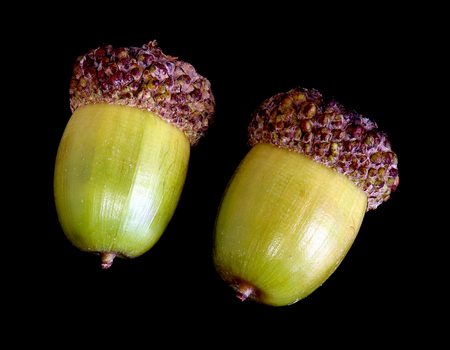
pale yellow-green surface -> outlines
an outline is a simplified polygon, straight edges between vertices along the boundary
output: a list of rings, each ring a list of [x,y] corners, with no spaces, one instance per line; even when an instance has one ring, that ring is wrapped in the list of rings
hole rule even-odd
[[[223,279],[242,294],[250,294],[249,286],[254,291],[248,297],[263,303],[277,306],[291,304],[307,296],[324,282],[336,269],[348,251],[358,232],[366,209],[367,195],[344,176],[302,155],[267,144],[257,144],[249,152],[236,171],[224,195],[216,222],[214,244],[214,260],[216,268]]]
[[[64,132],[58,151],[55,168],[54,189],[55,199],[59,220],[66,235],[73,244],[82,250],[93,252],[115,252],[120,256],[135,257],[144,253],[155,244],[165,229],[173,214],[178,202],[184,183],[188,165],[190,150],[189,141],[182,132],[152,113],[135,108],[115,105],[97,104],[85,106],[75,110]]]

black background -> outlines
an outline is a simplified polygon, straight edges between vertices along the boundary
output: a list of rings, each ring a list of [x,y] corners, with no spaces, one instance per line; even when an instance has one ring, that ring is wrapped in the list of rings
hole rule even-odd
[[[164,11],[138,10],[140,21],[119,8],[113,21],[105,17],[91,14],[87,8],[76,7],[66,21],[66,12],[34,39],[40,57],[33,69],[44,73],[29,83],[38,99],[39,118],[31,123],[32,132],[28,139],[34,150],[28,160],[40,179],[26,183],[34,195],[27,201],[39,214],[23,223],[31,226],[21,246],[27,253],[15,258],[15,267],[23,264],[18,283],[13,284],[28,313],[39,321],[46,313],[63,325],[80,317],[84,321],[76,326],[77,332],[94,332],[97,326],[119,331],[125,324],[135,324],[145,329],[156,323],[175,332],[188,329],[191,337],[196,340],[204,334],[217,334],[234,345],[236,341],[223,336],[231,332],[242,333],[256,325],[280,326],[287,340],[294,330],[304,337],[312,327],[324,329],[327,334],[337,329],[341,337],[353,332],[382,335],[382,341],[392,335],[400,342],[399,326],[414,316],[409,295],[419,293],[420,288],[410,274],[414,262],[411,244],[415,239],[410,225],[411,211],[415,206],[413,194],[414,170],[413,161],[417,154],[409,154],[405,121],[413,117],[406,107],[414,100],[422,100],[424,92],[410,92],[421,74],[411,60],[418,34],[412,22],[399,22],[402,13],[381,12],[372,17],[367,10],[345,14],[311,12],[277,7],[264,9],[263,13],[241,13],[240,8],[225,12],[219,21],[220,8],[200,14],[190,8],[173,14],[165,4]],[[355,243],[337,271],[313,294],[293,305],[279,308],[262,305],[249,301],[241,302],[216,274],[212,262],[212,237],[215,217],[223,191],[237,166],[248,151],[246,140],[247,127],[253,111],[265,99],[298,86],[315,88],[372,119],[390,136],[393,149],[399,157],[400,185],[389,201],[366,215]],[[191,63],[199,73],[210,80],[217,104],[215,120],[201,144],[192,149],[186,183],[174,217],[159,242],[143,256],[131,260],[117,259],[109,270],[101,270],[99,257],[79,251],[67,240],[59,224],[53,200],[53,169],[59,142],[70,116],[68,89],[75,58],[104,43],[120,46],[139,46],[155,39],[164,53]]]

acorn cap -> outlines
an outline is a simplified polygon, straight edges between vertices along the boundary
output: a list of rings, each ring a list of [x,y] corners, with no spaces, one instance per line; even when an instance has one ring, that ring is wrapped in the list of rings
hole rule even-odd
[[[397,165],[398,161],[397,155],[391,150],[391,144],[386,134],[378,129],[377,124],[351,110],[347,110],[335,100],[325,101],[320,93],[316,89],[295,88],[288,92],[278,94],[264,101],[254,113],[248,129],[249,135],[249,145],[252,146],[260,142],[268,143],[300,153],[345,175],[366,193],[368,197],[367,211],[375,209],[383,202],[389,199],[391,193],[395,191],[399,182]]]
[[[90,50],[86,55],[78,57],[73,69],[74,73],[70,85],[70,105],[72,112],[79,107],[92,103],[102,103],[115,104],[135,107],[153,112],[168,122],[178,127],[189,139],[192,146],[196,145],[207,129],[212,120],[215,104],[215,100],[211,90],[209,81],[197,73],[193,66],[176,58],[164,54],[157,45],[155,40],[139,48],[135,47],[120,47],[115,49],[110,45],[103,44],[96,49]]]

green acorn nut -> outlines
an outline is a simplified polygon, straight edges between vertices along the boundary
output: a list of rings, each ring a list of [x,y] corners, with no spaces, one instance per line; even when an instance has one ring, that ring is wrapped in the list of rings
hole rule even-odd
[[[352,111],[348,111],[334,100],[325,101],[319,91],[298,88],[279,94],[265,101],[255,112],[249,127],[249,144],[252,148],[239,165],[230,181],[222,199],[215,226],[213,255],[216,269],[222,278],[234,289],[241,300],[250,299],[273,306],[289,305],[307,296],[322,284],[336,269],[350,248],[357,234],[366,211],[373,209],[388,199],[399,183],[397,166],[398,160],[385,133],[380,131],[375,123]]]
[[[70,105],[73,113],[66,127],[59,146],[55,167],[54,188],[55,201],[59,220],[68,239],[81,250],[102,255],[102,268],[109,268],[115,256],[131,258],[139,256],[149,250],[158,240],[171,219],[178,202],[184,183],[188,166],[191,146],[195,146],[204,134],[212,120],[215,104],[208,80],[198,74],[192,65],[162,53],[154,41],[141,47],[119,48],[103,45],[78,58],[74,66],[74,74],[70,86]]]

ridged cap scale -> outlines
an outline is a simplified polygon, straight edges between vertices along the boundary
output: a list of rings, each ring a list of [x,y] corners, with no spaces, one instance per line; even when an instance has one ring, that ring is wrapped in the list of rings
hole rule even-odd
[[[325,101],[322,95],[316,89],[295,88],[288,92],[278,94],[264,101],[254,113],[248,129],[249,135],[249,145],[252,146],[260,142],[270,143],[276,146],[300,153],[345,175],[366,193],[368,197],[367,211],[375,209],[383,202],[389,199],[390,195],[397,188],[399,181],[397,165],[398,161],[397,155],[391,150],[391,144],[386,134],[378,129],[377,124],[355,112],[347,110],[335,100]]]
[[[70,105],[72,112],[79,107],[92,103],[107,103],[135,107],[153,112],[168,122],[178,127],[189,138],[191,145],[195,146],[208,128],[214,114],[215,100],[208,80],[197,73],[192,65],[176,58],[164,54],[157,45],[155,40],[139,48],[135,47],[124,47],[114,48],[110,45],[103,44],[99,47],[78,58],[73,69],[74,73],[70,85]]]

